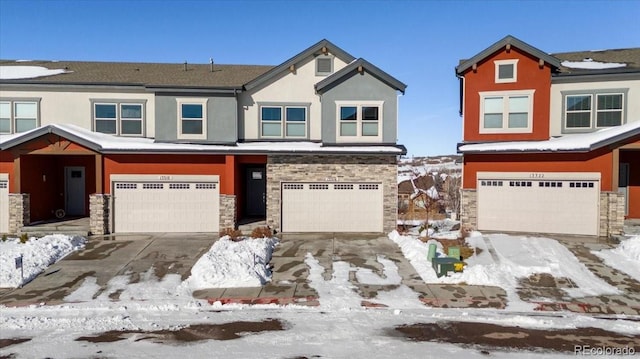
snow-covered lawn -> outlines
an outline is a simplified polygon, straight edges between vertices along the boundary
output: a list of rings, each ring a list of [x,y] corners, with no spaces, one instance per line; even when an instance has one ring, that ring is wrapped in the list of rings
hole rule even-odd
[[[276,238],[249,238],[235,242],[226,235],[214,243],[208,252],[199,259],[191,270],[191,276],[185,281],[184,286],[194,290],[208,288],[254,287],[262,286],[271,280],[271,272],[268,266],[274,248],[278,242]]]
[[[622,241],[618,247],[609,250],[593,251],[593,253],[602,259],[606,265],[625,273],[637,280],[640,281],[640,235],[638,235]]]
[[[74,251],[84,248],[86,241],[84,237],[77,236],[73,237],[58,234],[45,236],[41,238],[31,238],[22,244],[18,238],[10,238],[5,241],[0,241],[0,288],[16,288],[29,282],[42,272],[49,266]],[[24,273],[24,278],[21,277],[21,270],[16,268],[15,259],[22,256],[22,261]]]
[[[565,277],[571,279],[578,287],[563,289],[572,297],[594,296],[621,293],[617,289],[596,276],[564,246],[554,239],[500,234],[483,235],[474,231],[466,240],[469,245],[481,249],[480,254],[472,256],[466,260],[467,265],[462,273],[454,273],[438,278],[427,256],[429,244],[434,243],[438,246],[438,252],[443,256],[440,244],[433,239],[425,243],[410,235],[402,236],[395,231],[388,235],[390,239],[399,245],[403,253],[426,283],[464,283],[472,285],[484,285],[501,287],[507,292],[509,303],[508,310],[530,310],[534,305],[523,302],[516,293],[519,280],[537,273],[547,273],[557,277]],[[497,258],[492,257],[490,249],[494,250]]]

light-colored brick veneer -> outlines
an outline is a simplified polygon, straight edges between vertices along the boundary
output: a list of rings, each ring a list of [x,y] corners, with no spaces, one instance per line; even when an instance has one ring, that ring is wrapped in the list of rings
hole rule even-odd
[[[30,195],[23,193],[9,193],[9,222],[8,229],[9,233],[13,234],[17,234],[22,227],[30,224]]]

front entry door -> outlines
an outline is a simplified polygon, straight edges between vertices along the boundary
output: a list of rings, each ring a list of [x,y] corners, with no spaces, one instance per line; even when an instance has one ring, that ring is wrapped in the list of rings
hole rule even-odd
[[[246,167],[246,197],[245,202],[246,216],[253,217],[262,217],[266,216],[266,171],[264,167]]]
[[[84,216],[86,212],[85,211],[85,167],[65,167],[65,209],[66,215],[77,216]]]

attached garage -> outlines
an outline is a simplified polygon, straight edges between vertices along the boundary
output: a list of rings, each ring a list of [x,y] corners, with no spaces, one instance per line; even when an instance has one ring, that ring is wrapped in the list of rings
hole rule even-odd
[[[478,230],[486,230],[585,235],[599,235],[600,173],[529,173],[478,172],[477,181],[477,204]]]
[[[282,202],[281,220],[283,232],[383,232],[383,188],[381,183],[346,183],[342,182],[330,183],[313,182],[309,183],[297,182],[282,183]]]
[[[112,175],[111,179],[113,199],[113,228],[115,233],[156,232],[219,232],[220,207],[219,176],[192,175],[177,176],[169,175]]]
[[[8,179],[8,174],[0,174],[0,233],[7,233],[9,229],[9,216]]]

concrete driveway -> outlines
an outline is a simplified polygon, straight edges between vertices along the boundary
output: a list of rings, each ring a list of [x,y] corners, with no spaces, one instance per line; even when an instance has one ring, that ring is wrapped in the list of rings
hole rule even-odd
[[[107,283],[115,276],[130,275],[130,283],[138,283],[141,274],[153,268],[156,276],[160,279],[169,274],[180,274],[183,280],[189,276],[192,267],[202,254],[208,250],[218,237],[210,234],[160,234],[128,235],[117,235],[101,237],[90,237],[84,250],[73,253],[49,268],[21,289],[0,289],[0,304],[13,306],[39,303],[54,304],[63,303],[62,299],[78,288],[87,277],[95,277],[97,285],[101,286],[101,290],[96,295],[106,288]]]

